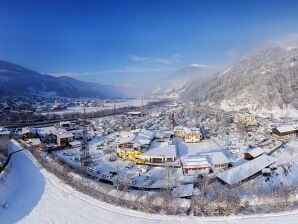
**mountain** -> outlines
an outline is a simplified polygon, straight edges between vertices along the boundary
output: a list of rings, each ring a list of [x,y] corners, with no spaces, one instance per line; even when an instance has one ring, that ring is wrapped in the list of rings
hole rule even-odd
[[[298,47],[270,47],[255,50],[245,55],[229,69],[223,72],[215,74],[204,80],[195,80],[187,87],[181,95],[182,99],[194,101],[201,103],[208,103],[212,105],[219,106],[223,109],[228,110],[234,110],[247,109],[251,111],[273,111],[278,110],[295,111],[298,107]]]
[[[87,97],[98,97],[102,98],[107,97],[114,97],[121,96],[121,93],[115,88],[111,86],[102,85],[95,83],[90,83],[81,81],[68,77],[56,77],[48,75],[44,75],[34,71],[25,68],[15,64],[0,60],[0,95],[26,95],[24,94],[33,95],[53,96],[70,97],[76,98]]]
[[[177,71],[171,75],[163,79],[158,81],[159,82],[154,85],[154,88],[152,92],[153,95],[158,96],[174,98],[177,98],[179,95],[184,89],[187,84],[199,77],[204,77],[205,75],[210,73],[210,68],[204,65],[193,64],[185,67]]]

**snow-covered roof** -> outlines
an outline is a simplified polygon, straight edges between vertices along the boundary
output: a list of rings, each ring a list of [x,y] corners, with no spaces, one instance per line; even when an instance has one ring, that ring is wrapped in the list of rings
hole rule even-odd
[[[181,156],[193,156],[198,155],[202,153],[213,152],[223,151],[224,149],[224,148],[217,144],[215,141],[211,140],[204,140],[204,141],[197,143],[184,143],[180,144],[179,150]]]
[[[183,167],[183,168],[194,167],[199,167],[203,166],[206,167],[210,167],[210,165],[208,161],[208,157],[206,156],[200,156],[198,157],[191,157],[185,158],[181,160]]]
[[[117,143],[124,143],[133,142],[133,141],[135,137],[135,135],[133,134],[130,135],[125,137],[121,137],[116,140]]]
[[[173,134],[173,132],[171,131],[166,131],[156,130],[155,132],[155,136],[158,138],[168,138],[172,136]]]
[[[70,145],[73,147],[80,147],[81,146],[81,142],[77,140],[70,142]]]
[[[142,136],[149,139],[153,139],[155,135],[155,133],[151,131],[144,129],[142,129],[139,134],[139,136]]]
[[[194,186],[193,184],[185,184],[174,188],[172,192],[172,195],[175,197],[187,197],[192,196],[193,192]]]
[[[36,133],[36,129],[31,127],[23,127],[21,131],[21,133],[22,135],[28,133]]]
[[[281,133],[296,131],[298,130],[298,126],[297,124],[295,125],[289,125],[281,126],[276,128],[278,132],[279,131]]]
[[[0,127],[0,135],[9,135],[10,133],[11,132],[7,129],[3,127]]]
[[[277,160],[273,157],[266,155],[262,155],[250,161],[240,165],[236,167],[234,167],[228,170],[218,173],[215,174],[217,177],[226,183],[230,185],[233,185],[239,183],[244,180],[254,175],[259,172],[264,168],[267,167],[276,161]]]
[[[157,144],[156,142],[150,146],[148,150],[146,150],[143,154],[142,152],[142,156],[159,156],[172,157],[176,157],[176,146],[171,144],[163,143]]]
[[[32,138],[27,141],[27,142],[31,144],[33,146],[38,146],[42,143],[41,142],[39,138]]]
[[[74,135],[70,132],[66,131],[60,131],[57,133],[57,137],[61,138],[59,139],[64,138],[72,138],[73,136]]]
[[[254,148],[246,152],[247,153],[251,155],[253,157],[257,157],[265,153],[264,149],[260,147],[255,147],[257,148]]]
[[[53,126],[49,126],[47,127],[43,127],[37,128],[37,131],[39,135],[54,134],[56,134],[58,129],[57,127]]]
[[[221,151],[217,151],[219,152],[206,153],[206,154],[203,153],[200,155],[204,155],[208,156],[212,166],[213,166],[221,164],[229,164],[230,162],[229,158]]]
[[[182,126],[178,126],[174,128],[174,131],[178,131],[177,130],[185,132],[187,134],[193,133],[196,132],[200,132],[200,129],[195,127],[191,128],[186,127]]]

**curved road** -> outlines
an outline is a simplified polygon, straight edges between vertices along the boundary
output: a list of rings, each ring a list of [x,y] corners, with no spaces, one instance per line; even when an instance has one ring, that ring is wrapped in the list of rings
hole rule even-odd
[[[125,209],[101,202],[83,194],[73,189],[69,186],[63,183],[56,177],[39,166],[33,157],[27,151],[23,151],[14,155],[11,159],[13,163],[12,170],[8,176],[11,175],[22,176],[21,181],[28,180],[23,184],[21,182],[19,187],[15,189],[14,195],[19,195],[25,198],[19,199],[14,203],[10,203],[7,209],[0,208],[0,223],[6,223],[8,224],[17,222],[20,223],[43,223],[58,224],[62,223],[77,224],[88,223],[111,224],[126,224],[143,223],[141,224],[170,223],[217,223],[250,224],[269,223],[273,224],[278,223],[298,223],[298,211],[287,212],[267,215],[242,216],[218,218],[216,217],[205,218],[189,217],[180,217],[156,215],[147,214],[140,212]],[[21,211],[22,207],[30,210],[25,212]],[[37,199],[36,203],[28,203],[31,201]],[[18,217],[12,217],[14,213]],[[41,196],[36,197],[37,193]]]

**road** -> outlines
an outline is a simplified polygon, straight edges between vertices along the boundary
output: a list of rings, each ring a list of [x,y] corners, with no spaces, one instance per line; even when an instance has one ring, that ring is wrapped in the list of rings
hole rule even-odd
[[[0,223],[4,223],[8,224],[17,223],[29,224],[34,223],[47,223],[56,224],[60,223],[79,224],[88,223],[111,224],[126,224],[143,223],[141,224],[170,223],[218,223],[222,224],[227,223],[239,224],[280,223],[298,223],[298,210],[288,212],[266,215],[241,216],[229,217],[210,217],[206,218],[190,217],[181,217],[167,216],[147,214],[118,207],[96,200],[77,191],[62,182],[55,176],[39,166],[31,154],[26,151],[22,151],[14,155],[11,160],[13,164],[12,169],[8,175],[6,187],[17,192],[10,192],[15,197],[13,201],[9,202],[9,205],[7,209],[0,208]],[[15,182],[9,180],[14,178],[19,180],[19,185],[17,188],[8,185]]]

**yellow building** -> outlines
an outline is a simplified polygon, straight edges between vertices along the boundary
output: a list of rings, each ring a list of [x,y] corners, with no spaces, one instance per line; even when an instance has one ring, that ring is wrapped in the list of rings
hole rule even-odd
[[[234,122],[237,123],[241,124],[254,123],[256,122],[256,117],[254,115],[248,114],[244,114],[246,115],[238,115],[234,118]]]
[[[174,135],[181,138],[187,143],[195,143],[200,142],[202,138],[202,134],[198,128],[194,128],[180,127],[176,127],[174,130]]]
[[[194,131],[190,133],[186,133],[184,136],[184,141],[187,143],[197,143],[201,141],[202,137],[202,135],[200,131]]]
[[[174,130],[174,134],[176,137],[180,137],[183,138],[184,136],[184,127],[176,127]]]

